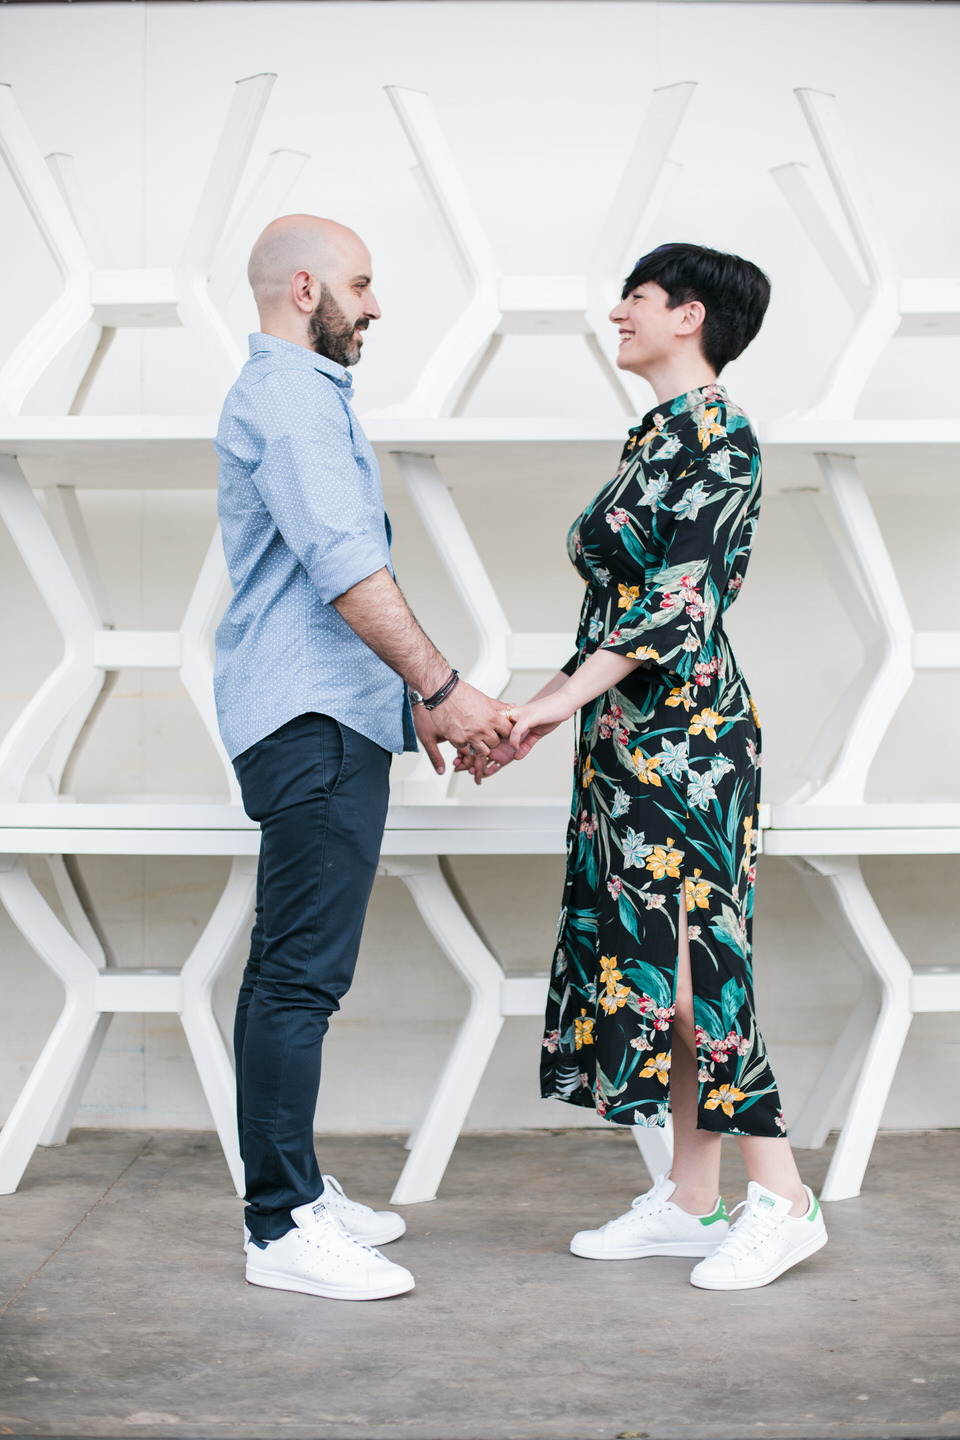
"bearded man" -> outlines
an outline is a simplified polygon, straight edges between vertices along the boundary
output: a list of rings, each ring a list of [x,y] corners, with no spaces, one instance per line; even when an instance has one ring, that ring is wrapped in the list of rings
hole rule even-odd
[[[353,976],[386,816],[391,755],[423,744],[439,773],[444,767],[437,740],[451,740],[463,756],[488,754],[511,729],[503,707],[465,684],[422,631],[395,583],[377,458],[351,409],[351,367],[360,359],[365,332],[381,313],[373,293],[371,256],[356,233],[330,220],[298,214],[273,221],[254,245],[248,271],[262,328],[250,338],[250,356],[223,407],[216,443],[219,459],[218,509],[234,595],[216,633],[215,693],[221,734],[239,780],[245,811],[262,826],[256,918],[237,1008],[235,1034],[239,1130],[246,1177],[247,1281],[260,1285],[350,1300],[385,1298],[413,1288],[413,1275],[372,1248],[400,1237],[403,1218],[356,1203],[318,1166],[313,1134],[323,1036]]]

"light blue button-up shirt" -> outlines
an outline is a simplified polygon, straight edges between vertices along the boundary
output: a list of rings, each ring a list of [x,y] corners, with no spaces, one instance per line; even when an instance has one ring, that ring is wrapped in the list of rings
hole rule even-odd
[[[297,716],[310,712],[326,713],[391,752],[418,748],[404,682],[351,629],[331,602],[357,583],[390,564],[390,532],[376,457],[350,406],[353,382],[346,368],[301,346],[261,332],[250,336],[250,357],[224,403],[216,441],[219,464],[218,506],[224,549],[234,595],[216,631],[215,694],[221,736],[231,759]]]

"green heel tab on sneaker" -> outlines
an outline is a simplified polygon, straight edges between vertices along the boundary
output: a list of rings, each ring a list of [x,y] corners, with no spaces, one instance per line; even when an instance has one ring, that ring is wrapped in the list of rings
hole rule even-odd
[[[708,1226],[719,1221],[728,1221],[729,1218],[723,1197],[721,1195],[716,1208],[710,1215],[698,1217],[702,1226]]]
[[[818,1198],[811,1193],[812,1203],[807,1214],[803,1217],[811,1222],[815,1220],[819,1212],[820,1208]]]

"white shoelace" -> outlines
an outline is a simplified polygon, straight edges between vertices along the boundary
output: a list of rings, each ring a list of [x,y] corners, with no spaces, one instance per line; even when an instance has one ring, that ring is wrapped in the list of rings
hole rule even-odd
[[[663,1212],[664,1204],[661,1196],[646,1192],[634,1198],[629,1211],[605,1223],[601,1228],[605,1230],[632,1221],[637,1217],[637,1213],[652,1216]]]
[[[744,1257],[752,1251],[765,1249],[781,1229],[784,1216],[761,1211],[755,1205],[747,1209],[748,1201],[743,1200],[730,1213],[730,1229],[721,1249],[734,1258]],[[740,1210],[744,1212],[737,1220],[733,1218]]]

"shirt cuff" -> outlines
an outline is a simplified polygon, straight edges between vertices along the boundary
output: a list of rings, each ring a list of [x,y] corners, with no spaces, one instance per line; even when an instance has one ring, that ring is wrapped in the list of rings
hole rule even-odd
[[[381,569],[389,568],[389,557],[384,547],[369,536],[361,536],[338,545],[324,556],[322,560],[310,568],[309,573],[323,604],[330,604],[352,587]]]

